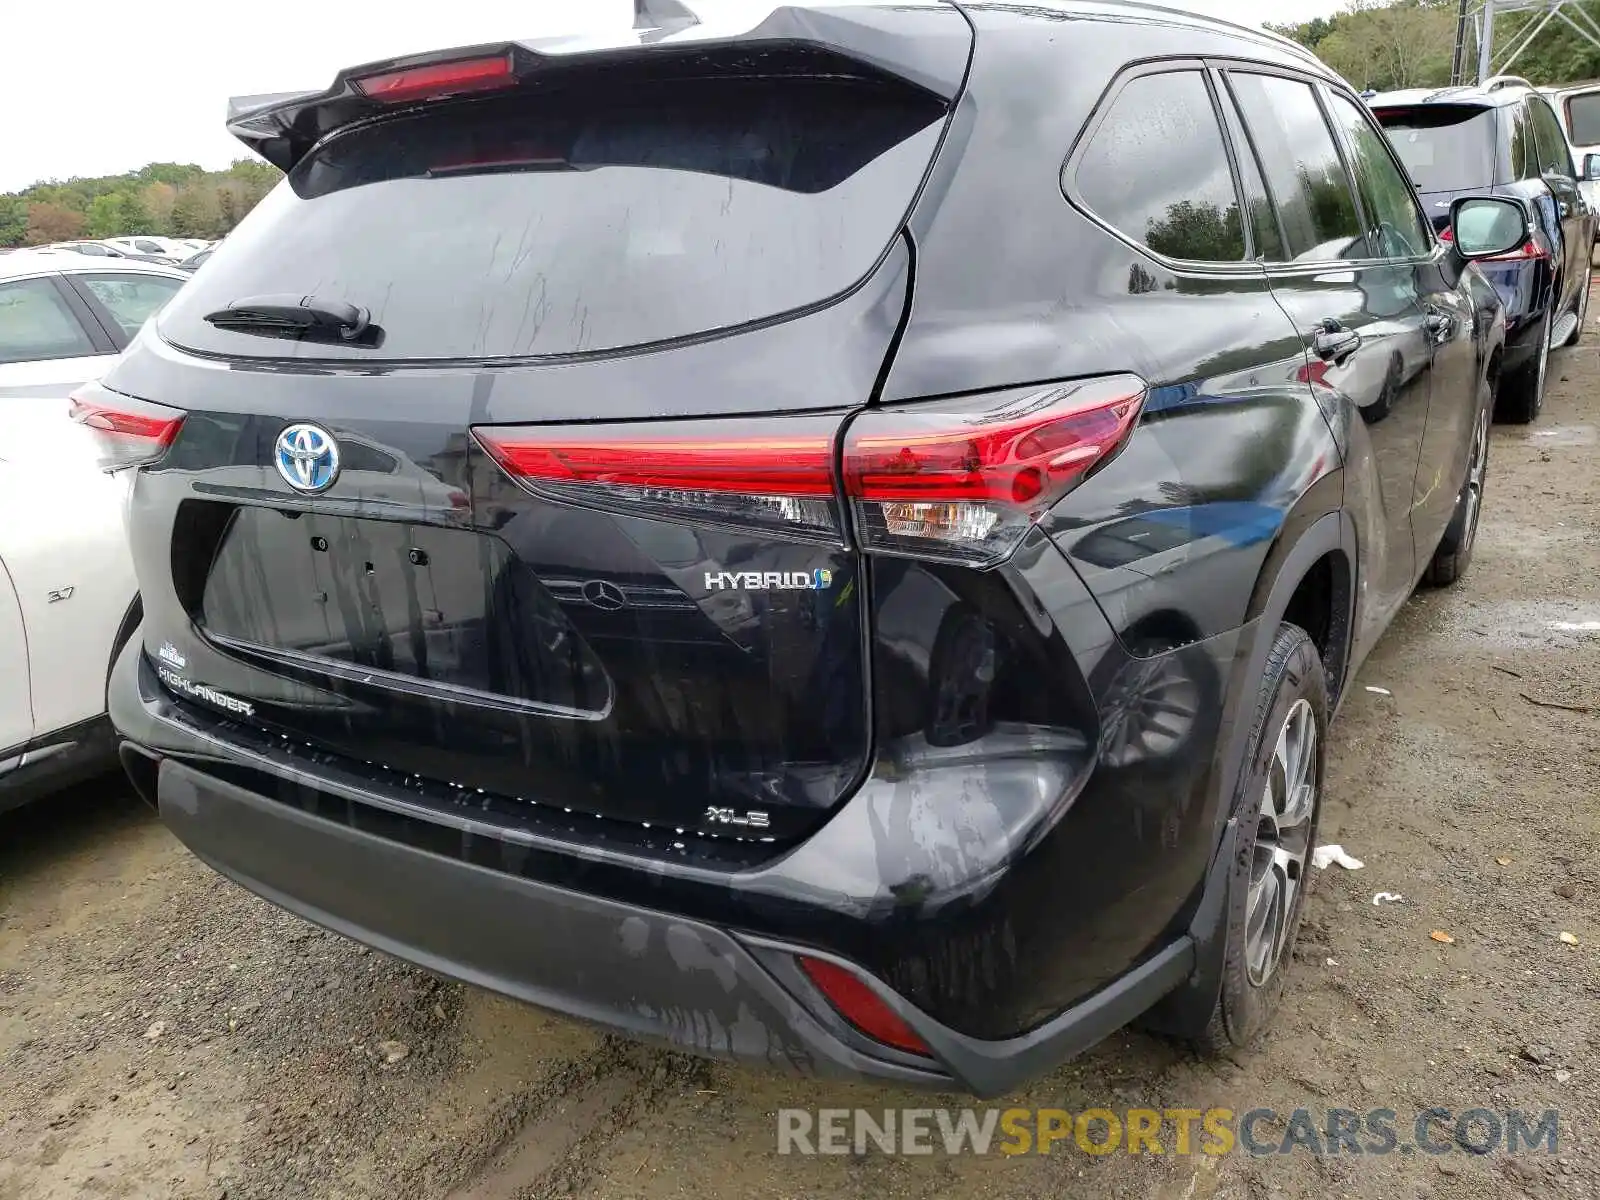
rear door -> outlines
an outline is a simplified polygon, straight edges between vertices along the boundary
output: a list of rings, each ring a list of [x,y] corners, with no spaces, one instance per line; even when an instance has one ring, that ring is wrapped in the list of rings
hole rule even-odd
[[[704,51],[688,79],[659,57],[631,79],[616,65],[500,97],[422,107],[333,137],[304,159],[181,292],[107,382],[119,392],[189,410],[169,454],[139,476],[133,522],[148,649],[176,693],[293,739],[484,804],[511,799],[573,814],[779,840],[811,829],[860,779],[869,757],[863,590],[832,485],[834,440],[846,415],[868,403],[908,300],[909,258],[899,234],[943,134],[948,102],[914,85],[782,48],[764,54],[753,77],[747,50]],[[365,310],[351,337],[284,337],[247,298],[290,296]]]
[[[76,384],[97,376],[115,347],[82,300],[57,275],[0,281],[0,397],[65,396]]]
[[[1352,451],[1370,461],[1350,474],[1347,485],[1376,480],[1374,492],[1350,496],[1355,506],[1367,508],[1375,544],[1365,547],[1363,570],[1378,603],[1367,605],[1368,616],[1382,622],[1407,596],[1416,580],[1417,552],[1413,537],[1413,507],[1418,462],[1428,420],[1432,341],[1414,259],[1385,257],[1385,245],[1370,236],[1347,169],[1315,86],[1287,76],[1233,70],[1227,74],[1284,230],[1285,260],[1267,266],[1273,291],[1305,339],[1312,385],[1338,394],[1361,415],[1360,429],[1351,430]],[[1417,257],[1432,248],[1415,247]]]

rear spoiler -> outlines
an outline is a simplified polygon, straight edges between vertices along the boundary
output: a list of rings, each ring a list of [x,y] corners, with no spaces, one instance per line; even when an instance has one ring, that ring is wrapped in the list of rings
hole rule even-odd
[[[892,5],[839,0],[825,10],[778,4],[753,26],[746,9],[743,20],[701,20],[681,0],[635,0],[635,28],[616,32],[485,44],[393,58],[346,69],[326,89],[236,97],[228,102],[227,129],[257,155],[287,172],[320,141],[341,128],[395,108],[395,104],[364,95],[360,81],[465,62],[503,59],[513,83],[524,84],[575,72],[635,64],[679,65],[690,75],[766,73],[779,64],[792,73],[850,73],[891,77],[953,102],[963,85],[974,42],[969,24],[958,8],[944,0],[895,0]],[[736,48],[736,56],[718,52]]]

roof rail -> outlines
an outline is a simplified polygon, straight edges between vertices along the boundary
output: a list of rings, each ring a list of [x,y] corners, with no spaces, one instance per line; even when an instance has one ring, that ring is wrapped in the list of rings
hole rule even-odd
[[[1484,89],[1491,92],[1511,87],[1522,87],[1532,90],[1537,90],[1531,82],[1523,77],[1511,75],[1493,76],[1482,84]]]

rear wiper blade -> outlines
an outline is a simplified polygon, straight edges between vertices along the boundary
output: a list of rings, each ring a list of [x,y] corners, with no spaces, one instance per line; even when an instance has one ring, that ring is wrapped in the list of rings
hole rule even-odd
[[[220,329],[271,336],[302,338],[329,338],[348,342],[372,340],[377,331],[370,323],[370,314],[367,309],[347,302],[322,299],[311,295],[276,294],[244,298],[206,316],[207,322]]]

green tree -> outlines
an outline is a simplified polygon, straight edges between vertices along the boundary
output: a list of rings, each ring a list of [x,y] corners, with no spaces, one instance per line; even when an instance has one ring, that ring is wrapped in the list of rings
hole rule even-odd
[[[85,222],[83,215],[59,203],[48,201],[36,201],[28,203],[28,215],[24,243],[35,245],[77,238],[83,233]]]
[[[0,247],[15,247],[24,244],[28,225],[28,207],[25,202],[14,196],[0,196]]]
[[[103,238],[155,232],[138,193],[126,189],[99,195],[90,203],[85,229],[90,237]]]
[[[82,236],[104,237],[137,234],[215,237],[230,231],[283,176],[275,168],[263,163],[240,159],[224,171],[208,171],[194,164],[154,163],[124,175],[41,181],[13,193],[0,193],[0,247],[36,244]]]
[[[1539,86],[1577,82],[1600,78],[1600,50],[1563,20],[1558,18],[1549,22],[1510,66],[1510,72],[1526,77]],[[1495,64],[1499,66],[1511,49],[1523,41],[1532,24],[1546,15],[1536,10],[1522,13],[1509,13],[1497,18],[1495,29]],[[1589,0],[1580,6],[1591,21],[1600,21],[1600,3]]]

